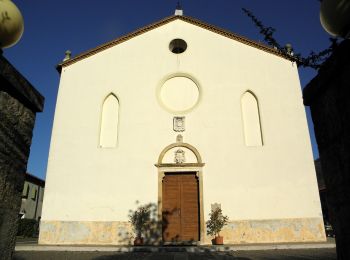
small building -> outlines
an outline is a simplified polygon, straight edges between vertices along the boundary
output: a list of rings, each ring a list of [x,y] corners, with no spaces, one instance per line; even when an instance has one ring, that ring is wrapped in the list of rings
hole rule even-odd
[[[19,213],[21,218],[40,220],[41,216],[43,199],[45,186],[45,181],[33,175],[26,172],[24,185],[22,195],[22,201],[20,211]]]
[[[219,206],[230,221],[221,233],[226,243],[236,244],[245,243],[301,242],[324,241],[325,235],[311,146],[296,63],[291,57],[262,44],[182,14],[179,9],[174,15],[64,61],[59,67],[61,74],[48,163],[46,190],[39,239],[39,244],[128,244],[131,229],[127,213],[135,207],[135,201],[157,204],[159,220],[162,224],[159,240],[163,243],[181,243],[190,241],[205,244],[210,243],[211,237],[207,236],[205,223],[212,207]]]

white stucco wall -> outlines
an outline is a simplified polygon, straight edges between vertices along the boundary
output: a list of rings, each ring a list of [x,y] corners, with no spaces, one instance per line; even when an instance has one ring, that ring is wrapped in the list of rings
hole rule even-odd
[[[298,218],[321,217],[321,212],[309,136],[296,64],[284,59],[178,20],[167,24],[66,67],[62,70],[50,149],[42,220],[77,221],[104,221],[127,220],[128,210],[135,208],[136,199],[142,203],[157,202],[158,184],[156,163],[160,152],[167,145],[174,142],[177,134],[173,130],[173,114],[161,107],[157,99],[160,84],[173,75],[186,75],[199,83],[200,97],[198,105],[190,112],[186,113],[186,130],[183,134],[184,140],[197,148],[205,165],[203,169],[204,210],[206,219],[212,203],[220,203],[224,213],[232,220]],[[241,96],[248,90],[253,91],[259,102],[263,143],[262,147],[246,147],[244,137],[241,110]],[[119,115],[118,144],[116,148],[99,148],[99,142],[102,106],[105,97],[113,92],[119,99]],[[172,54],[168,48],[169,41],[176,38],[183,38],[189,46],[183,54]]]

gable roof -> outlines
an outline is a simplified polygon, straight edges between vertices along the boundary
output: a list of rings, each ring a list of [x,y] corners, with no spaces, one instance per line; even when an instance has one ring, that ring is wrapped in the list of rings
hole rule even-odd
[[[25,175],[25,181],[35,184],[40,185],[38,186],[44,187],[45,185],[45,180],[43,180],[38,177],[31,174],[27,172]]]
[[[251,40],[226,30],[206,23],[194,18],[186,16],[174,15],[165,18],[159,21],[146,26],[139,29],[126,35],[120,37],[82,53],[73,58],[58,64],[57,69],[60,71],[62,67],[65,67],[98,53],[142,34],[178,19],[189,23],[231,39],[235,40],[242,43],[275,55],[292,61],[296,60],[291,56],[287,55],[280,51],[264,44]]]

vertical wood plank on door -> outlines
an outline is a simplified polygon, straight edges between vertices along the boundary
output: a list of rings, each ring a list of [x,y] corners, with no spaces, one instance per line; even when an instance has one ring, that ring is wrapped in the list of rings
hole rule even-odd
[[[181,218],[179,213],[181,196],[180,193],[180,180],[178,175],[166,175],[163,181],[163,205],[162,209],[163,213],[163,240],[167,242],[175,242],[180,240],[181,224]]]
[[[163,240],[166,242],[174,242],[195,241],[199,241],[199,215],[198,180],[196,177],[195,173],[179,173],[177,174],[166,174],[163,180],[163,222]]]
[[[198,181],[195,174],[187,174],[181,176],[181,233],[181,237],[183,241],[199,241],[199,211],[198,188]]]

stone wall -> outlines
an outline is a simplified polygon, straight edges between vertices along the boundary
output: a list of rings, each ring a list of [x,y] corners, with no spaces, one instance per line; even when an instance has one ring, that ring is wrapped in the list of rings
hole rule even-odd
[[[225,244],[274,243],[320,242],[326,241],[322,218],[307,218],[303,219],[287,219],[253,220],[231,221],[224,228],[220,234],[224,237]],[[43,244],[50,245],[55,244],[62,245],[66,244],[77,245],[128,245],[132,243],[135,236],[130,223],[125,221],[41,221],[39,240],[39,244]],[[149,234],[143,234],[145,239],[146,244],[156,245],[162,243],[160,226],[155,226],[155,230],[149,230]],[[201,244],[211,244],[212,237],[204,235]]]
[[[344,40],[337,48],[329,59],[324,63],[317,76],[304,88],[304,104],[310,106],[319,152],[325,184],[327,188],[327,197],[330,219],[335,229],[336,237],[338,259],[350,259],[350,195],[349,191],[350,185],[350,104],[349,100],[350,94],[350,40]]]
[[[21,203],[21,197],[31,142],[36,112],[41,111],[43,107],[43,98],[30,84],[26,79],[22,77],[9,62],[4,57],[0,56],[0,251],[2,254],[0,259],[10,259],[15,245],[15,239],[18,223],[18,215]]]

